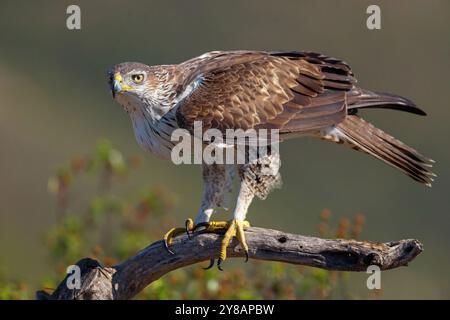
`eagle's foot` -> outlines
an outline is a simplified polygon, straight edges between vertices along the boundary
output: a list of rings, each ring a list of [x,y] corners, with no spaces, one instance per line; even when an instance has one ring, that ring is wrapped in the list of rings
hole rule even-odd
[[[245,253],[247,262],[249,257],[248,252],[248,246],[246,242],[244,231],[250,227],[249,221],[243,221],[234,219],[230,221],[214,221],[201,223],[195,226],[193,230],[194,231],[200,227],[204,227],[206,232],[216,232],[226,230],[223,240],[222,239],[220,254],[217,264],[219,270],[223,271],[222,266],[223,261],[227,258],[227,249],[233,237],[236,237]],[[212,267],[214,260],[212,262],[206,269],[208,269]]]
[[[190,232],[194,230],[194,224],[193,220],[189,218],[185,222],[185,226],[184,228],[178,227],[180,228],[173,228],[168,231],[163,237],[164,241],[164,246],[167,251],[172,254],[174,254],[174,253],[169,247],[173,242],[173,238],[181,234],[186,233],[190,239]]]

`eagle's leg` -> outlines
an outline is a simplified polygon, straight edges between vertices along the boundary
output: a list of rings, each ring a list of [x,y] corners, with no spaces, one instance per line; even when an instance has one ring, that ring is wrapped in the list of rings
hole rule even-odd
[[[227,255],[227,249],[233,237],[237,238],[241,247],[244,251],[246,255],[246,261],[248,260],[249,250],[246,242],[244,230],[250,227],[249,222],[245,220],[249,207],[255,195],[261,199],[265,199],[273,189],[281,186],[281,177],[279,173],[279,169],[281,164],[278,153],[272,153],[259,158],[247,164],[239,166],[239,173],[241,180],[241,186],[235,210],[233,216],[233,220],[229,221],[226,225],[227,230],[222,241],[220,255],[217,265],[220,270],[222,270],[221,266]]]
[[[231,192],[232,182],[235,170],[234,165],[216,164],[203,164],[202,168],[203,184],[203,188],[201,204],[197,215],[195,219],[195,225],[207,222],[209,222],[216,208],[226,206],[226,194]]]
[[[226,193],[231,191],[231,184],[234,173],[234,166],[230,165],[221,166],[219,165],[204,166],[203,165],[204,188],[202,205],[196,218],[193,230],[194,232],[200,229],[205,232],[221,233],[225,232],[221,247],[218,263],[218,268],[222,271],[221,262],[225,260],[228,246],[233,237],[237,238],[246,254],[246,262],[248,259],[248,248],[245,238],[244,230],[251,226],[249,222],[244,220],[249,206],[255,194],[246,180],[242,181],[235,211],[234,210],[233,220],[227,221],[210,221],[211,216],[215,208],[223,206]],[[211,259],[210,264],[206,269],[212,267],[215,259]]]
[[[250,205],[253,199],[255,194],[245,180],[242,180],[240,190],[235,210],[233,216],[233,220],[227,222],[226,227],[226,231],[223,239],[222,240],[220,254],[217,264],[218,269],[222,271],[222,262],[226,259],[227,255],[227,249],[233,237],[236,237],[242,249],[245,253],[247,263],[249,255],[248,252],[248,246],[246,241],[245,236],[244,230],[250,227],[249,222],[245,220],[249,205]]]
[[[248,229],[250,226],[249,222],[245,220],[247,210],[253,199],[255,194],[250,187],[245,181],[242,181],[236,207],[233,215],[233,219],[229,221],[211,221],[199,223],[194,226],[194,231],[203,227],[205,232],[222,233],[225,231],[224,237],[222,241],[220,253],[217,265],[220,271],[222,263],[227,257],[227,249],[233,237],[237,238],[246,255],[246,261],[248,261],[248,247],[246,242],[244,230]],[[210,265],[206,269],[213,267],[214,260],[212,258]]]
[[[173,242],[173,238],[180,234],[187,233],[190,238],[190,232],[197,230],[196,226],[208,223],[216,208],[224,206],[226,193],[231,191],[231,186],[235,168],[231,165],[216,164],[208,165],[204,163],[202,168],[203,182],[203,189],[201,205],[198,213],[195,219],[195,222],[190,218],[186,220],[184,228],[171,228],[164,236],[164,241],[165,247],[169,252],[173,254],[169,247]]]

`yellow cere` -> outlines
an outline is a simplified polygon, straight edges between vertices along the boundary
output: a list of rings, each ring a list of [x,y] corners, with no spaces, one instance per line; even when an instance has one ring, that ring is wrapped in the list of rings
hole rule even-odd
[[[116,73],[114,76],[114,80],[119,82],[121,86],[121,91],[127,91],[133,89],[132,87],[128,85],[123,83],[123,77],[120,73]]]

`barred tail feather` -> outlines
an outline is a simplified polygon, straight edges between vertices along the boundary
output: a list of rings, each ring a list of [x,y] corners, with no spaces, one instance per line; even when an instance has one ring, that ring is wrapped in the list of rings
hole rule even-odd
[[[436,175],[429,170],[432,166],[433,160],[425,157],[417,151],[379,129],[370,123],[355,115],[348,115],[345,120],[337,125],[333,130],[337,140],[348,144],[354,149],[367,153],[379,159],[389,165],[398,169],[413,179],[430,187],[433,179]]]

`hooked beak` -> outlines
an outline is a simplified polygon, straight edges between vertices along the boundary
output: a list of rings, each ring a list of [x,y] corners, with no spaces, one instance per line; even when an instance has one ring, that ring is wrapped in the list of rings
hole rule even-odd
[[[114,78],[111,83],[111,91],[114,99],[115,98],[116,94],[127,91],[131,89],[131,87],[123,83],[123,78],[121,74],[120,73],[116,73],[114,76]]]

